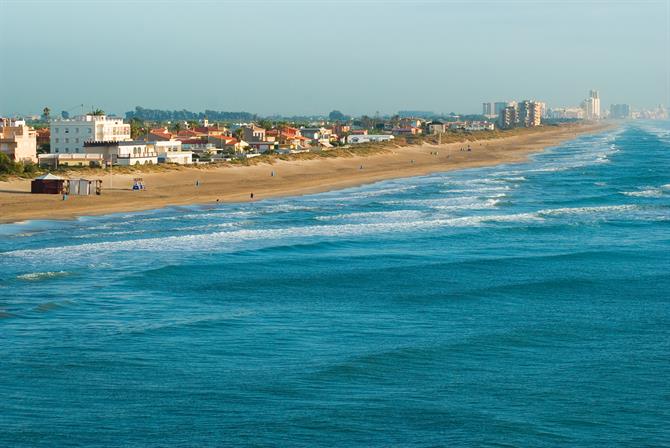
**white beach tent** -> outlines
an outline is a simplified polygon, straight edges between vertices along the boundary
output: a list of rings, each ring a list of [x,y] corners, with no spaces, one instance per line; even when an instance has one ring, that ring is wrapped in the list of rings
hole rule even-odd
[[[37,180],[63,180],[63,178],[52,174],[50,173],[48,173],[41,176],[34,178]]]
[[[99,194],[98,183],[102,182],[98,180],[92,180],[86,179],[80,178],[82,179],[71,179],[69,182],[69,193],[72,195],[90,195]]]

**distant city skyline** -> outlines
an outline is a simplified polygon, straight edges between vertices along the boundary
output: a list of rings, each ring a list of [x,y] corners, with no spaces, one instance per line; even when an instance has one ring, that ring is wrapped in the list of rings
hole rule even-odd
[[[4,44],[0,69],[0,115],[36,115],[47,105],[54,114],[97,108],[120,115],[139,106],[156,109],[242,111],[264,115],[319,115],[335,109],[351,115],[393,114],[401,110],[426,110],[438,113],[481,113],[483,102],[535,99],[554,107],[579,105],[591,89],[600,91],[603,112],[612,104],[629,104],[633,107],[668,106],[668,2],[547,2],[369,1],[358,3],[323,1],[236,2],[108,1],[30,1],[0,0],[0,38]]]

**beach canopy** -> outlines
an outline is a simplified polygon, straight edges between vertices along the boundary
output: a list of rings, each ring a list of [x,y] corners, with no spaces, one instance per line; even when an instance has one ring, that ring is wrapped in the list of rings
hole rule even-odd
[[[41,176],[36,178],[36,179],[43,180],[63,180],[62,178],[49,173],[46,174]]]

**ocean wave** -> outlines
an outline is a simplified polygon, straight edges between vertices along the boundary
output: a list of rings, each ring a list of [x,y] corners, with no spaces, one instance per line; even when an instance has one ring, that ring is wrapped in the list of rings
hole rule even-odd
[[[466,204],[456,205],[435,205],[431,207],[436,210],[445,211],[473,210],[477,210],[495,208],[502,200],[492,198],[482,201],[474,202]]]
[[[483,194],[487,193],[500,192],[511,191],[513,187],[506,185],[503,186],[494,186],[477,188],[463,189],[456,189],[440,190],[440,193],[444,194],[463,193],[467,193],[474,194],[472,193]]]
[[[417,188],[417,185],[404,185],[404,186],[381,188],[373,190],[357,191],[335,197],[331,200],[349,201],[384,196],[406,192]],[[346,192],[338,192],[341,194]],[[327,194],[322,195],[327,197]]]
[[[72,238],[81,239],[86,239],[103,237],[112,236],[122,236],[129,235],[146,233],[151,232],[155,232],[155,229],[144,229],[142,230],[130,230],[109,232],[89,234],[77,235],[72,236]]]
[[[318,225],[263,229],[243,229],[231,231],[140,239],[112,242],[100,242],[35,249],[28,249],[5,252],[1,255],[25,258],[51,256],[77,256],[108,252],[138,251],[191,251],[214,250],[237,250],[240,244],[251,242],[285,241],[287,239],[322,237],[326,238],[333,237],[338,238],[421,230],[450,226],[463,226],[492,221],[504,221],[511,222],[518,218],[524,220],[524,214],[504,216],[481,216],[465,218],[447,218],[427,220],[406,220],[393,222],[349,223],[334,225]]]
[[[646,189],[636,191],[622,192],[623,195],[634,197],[654,198],[658,198],[664,196],[664,190],[668,190],[667,185],[659,187],[643,187]]]
[[[393,220],[402,219],[419,218],[425,216],[425,212],[414,210],[395,210],[397,211],[379,212],[357,212],[332,215],[318,216],[314,219],[321,221],[328,221],[352,219],[380,219]]]
[[[64,271],[50,271],[46,272],[37,272],[22,274],[15,277],[20,280],[29,281],[37,281],[67,276],[71,273]]]
[[[538,216],[572,215],[597,214],[622,212],[640,210],[640,206],[630,205],[614,205],[610,206],[594,206],[561,208],[551,209],[544,209],[537,212]]]
[[[263,205],[258,207],[258,211],[268,214],[279,213],[296,212],[311,211],[318,210],[318,207],[312,206],[284,203],[286,204],[281,204]]]
[[[308,238],[354,238],[367,235],[379,235],[393,233],[422,231],[444,227],[467,227],[498,223],[515,224],[541,223],[546,220],[568,216],[572,217],[583,216],[601,218],[637,211],[642,208],[634,205],[610,205],[543,209],[536,211],[506,214],[483,214],[463,217],[437,216],[428,219],[426,214],[416,210],[400,210],[385,212],[362,212],[316,217],[321,221],[335,221],[339,219],[359,219],[365,222],[296,226],[273,228],[246,228],[208,233],[186,234],[111,242],[107,241],[4,252],[3,256],[27,258],[82,256],[129,251],[166,252],[234,251],[259,244],[270,246]],[[471,198],[456,198],[462,201],[471,201],[451,205],[458,206],[453,209],[447,208],[450,204],[444,202],[431,204],[449,210],[482,207],[495,207],[497,203],[493,200],[473,202]],[[19,276],[25,280],[36,280],[68,274],[62,272],[37,272]],[[652,219],[649,214],[641,214],[640,219]],[[372,222],[366,222],[368,218],[376,220]]]
[[[56,302],[46,302],[44,303],[39,304],[35,307],[35,311],[42,312],[46,312],[65,307],[61,304]]]

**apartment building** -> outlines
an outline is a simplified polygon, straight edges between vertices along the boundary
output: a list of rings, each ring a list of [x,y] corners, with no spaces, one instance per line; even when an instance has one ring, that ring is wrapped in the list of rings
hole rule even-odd
[[[11,119],[0,119],[0,152],[5,153],[12,161],[37,162],[37,137],[36,132],[33,128],[26,125],[25,121],[21,120],[12,120]]]
[[[51,153],[84,153],[84,144],[87,142],[98,141],[113,142],[130,140],[130,125],[124,123],[122,118],[108,117],[105,115],[89,115],[91,114],[71,119],[61,119],[52,121],[50,127],[51,131],[50,136],[50,141]]]

